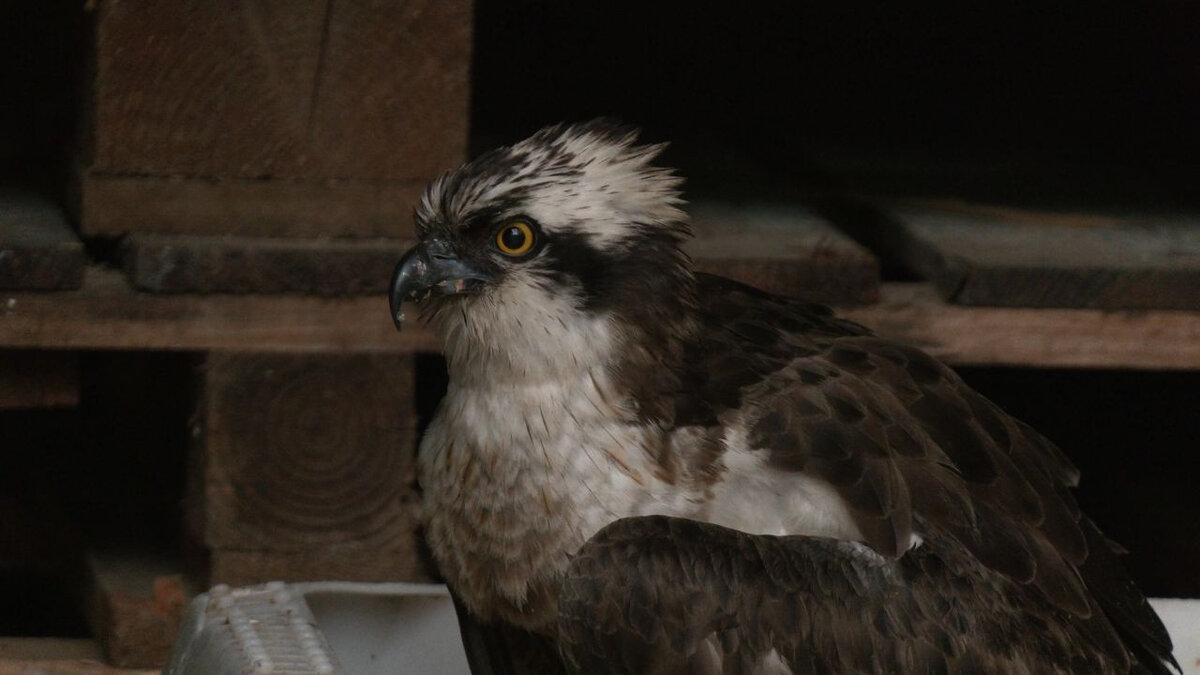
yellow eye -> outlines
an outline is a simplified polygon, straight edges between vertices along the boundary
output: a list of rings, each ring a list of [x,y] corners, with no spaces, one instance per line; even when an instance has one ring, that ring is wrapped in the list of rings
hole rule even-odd
[[[533,228],[529,222],[520,219],[510,221],[500,228],[496,235],[496,246],[503,253],[510,256],[520,256],[529,253],[535,244],[535,234]]]

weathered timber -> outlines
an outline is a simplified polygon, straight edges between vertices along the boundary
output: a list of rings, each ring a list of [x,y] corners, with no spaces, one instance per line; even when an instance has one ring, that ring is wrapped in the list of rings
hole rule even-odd
[[[472,16],[471,0],[392,2],[381,0],[271,0],[228,7],[200,0],[142,2],[109,0],[96,4],[81,172],[81,213],[84,232],[110,234],[138,231],[306,236],[313,233],[379,236],[397,213],[409,214],[413,187],[460,162],[466,149]],[[373,190],[381,191],[382,200],[361,199]],[[145,198],[142,212],[129,207]]]
[[[338,579],[373,580],[412,578],[417,572],[419,501],[415,488],[416,414],[412,356],[402,355],[278,355],[212,353],[205,364],[196,442],[189,468],[187,519],[192,537],[213,553],[213,580],[237,583],[278,578],[289,580]]]
[[[1055,368],[1122,368],[1156,370],[1200,370],[1200,313],[1176,311],[1112,311],[1073,309],[1043,309],[949,305],[927,284],[911,283],[907,284],[885,284],[882,300],[878,305],[841,308],[840,315],[870,327],[879,335],[915,345],[952,365],[1002,365]]]
[[[893,212],[903,243],[897,248],[907,264],[934,283],[946,300],[967,305],[1117,309],[1200,309],[1200,216],[1151,217],[1029,212],[1006,209],[963,207],[956,211],[904,208]]]
[[[774,293],[802,297],[818,302],[842,304],[874,303],[879,299],[880,279],[879,264],[875,257],[816,214],[795,206],[702,204],[689,207],[696,236],[685,248],[700,270],[729,277]]]
[[[162,669],[128,669],[115,667],[102,663],[103,654],[98,643],[90,639],[36,638],[0,638],[0,675],[157,675]]]
[[[161,667],[166,664],[188,602],[196,592],[185,580],[176,562],[164,554],[142,551],[107,551],[88,554],[89,582],[85,612],[109,664],[125,668]]]
[[[327,296],[375,293],[385,295],[396,262],[413,242],[400,240],[350,240],[132,235],[125,244],[124,266],[136,288],[154,292],[296,292]]]
[[[214,549],[209,552],[209,584],[225,583],[231,586],[250,585],[276,580],[294,582],[333,579],[347,581],[375,582],[398,581],[432,581],[436,575],[429,559],[422,557],[420,535],[414,529],[410,537],[382,546],[371,543],[348,543],[318,546],[303,551],[285,552],[254,550]]]
[[[324,295],[386,293],[394,264],[412,240],[285,239],[281,238],[143,235],[131,235],[126,242],[125,268],[138,289],[159,292],[299,292]],[[701,270],[728,276],[773,292],[803,296],[814,301],[851,304],[877,301],[879,292],[879,269],[875,257],[811,212],[795,207],[704,205],[694,208],[696,237],[688,242],[687,250]]]
[[[58,293],[0,293],[0,346],[23,348],[81,349],[216,350],[272,352],[332,352],[341,351],[394,352],[435,351],[439,346],[434,336],[415,322],[398,334],[389,315],[386,298],[382,295],[335,299],[287,295],[159,295],[135,292],[119,271],[89,267],[81,291]]]
[[[169,234],[224,234],[270,237],[321,237],[325,236],[394,237],[408,236],[412,230],[412,212],[427,180],[370,181],[352,180],[249,179],[233,177],[197,178],[113,175],[92,171],[80,176],[78,204],[83,231],[92,235],[118,235],[130,232],[149,232]]]
[[[415,319],[399,333],[394,329],[383,297],[322,298],[293,295],[160,295],[135,292],[120,272],[89,267],[82,290],[59,293],[0,293],[0,346],[13,348],[114,350],[128,349],[314,353],[344,352],[377,353],[437,352],[439,340]],[[1200,312],[1158,310],[1112,311],[1083,309],[982,307],[948,304],[926,283],[884,283],[879,304],[841,307],[839,313],[873,328],[879,335],[921,346],[951,364],[1076,368],[1126,368],[1180,370],[1200,370]]]
[[[81,285],[86,256],[83,245],[69,225],[59,208],[47,201],[27,193],[13,190],[0,190],[0,289],[53,290],[74,289]]]

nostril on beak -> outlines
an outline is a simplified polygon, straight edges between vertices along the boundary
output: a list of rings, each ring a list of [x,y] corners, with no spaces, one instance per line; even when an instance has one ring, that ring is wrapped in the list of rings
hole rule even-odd
[[[455,255],[453,248],[448,242],[440,238],[435,238],[430,240],[426,243],[425,248],[427,254],[431,260],[442,261],[453,259]]]

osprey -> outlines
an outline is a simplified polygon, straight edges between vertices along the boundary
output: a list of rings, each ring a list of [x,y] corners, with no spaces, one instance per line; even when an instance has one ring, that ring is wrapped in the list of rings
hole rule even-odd
[[[663,146],[636,144],[636,133],[609,121],[548,127],[522,142],[483,155],[431,183],[415,211],[418,244],[398,263],[391,290],[391,311],[399,326],[404,302],[415,301],[444,344],[449,388],[421,442],[418,460],[427,542],[450,587],[473,616],[526,629],[554,641],[567,667],[586,672],[1014,672],[1169,672],[1174,663],[1166,630],[1119,564],[1118,550],[1079,509],[1071,494],[1078,472],[1053,444],[969,388],[954,372],[918,349],[886,341],[822,308],[695,271],[680,246],[690,234],[675,173],[651,164]]]

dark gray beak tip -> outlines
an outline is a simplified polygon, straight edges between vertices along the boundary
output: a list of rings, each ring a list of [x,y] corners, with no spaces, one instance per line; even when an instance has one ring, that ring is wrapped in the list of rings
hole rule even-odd
[[[434,239],[417,245],[407,252],[396,265],[390,289],[390,307],[392,319],[397,329],[401,331],[404,320],[403,304],[409,301],[420,302],[431,296],[454,295],[479,292],[492,276],[453,255],[452,251],[444,241]]]
[[[390,291],[390,308],[391,316],[397,330],[402,330],[404,319],[404,301],[413,300],[424,283],[428,268],[428,263],[422,247],[417,246],[406,253],[397,264],[393,273]]]

